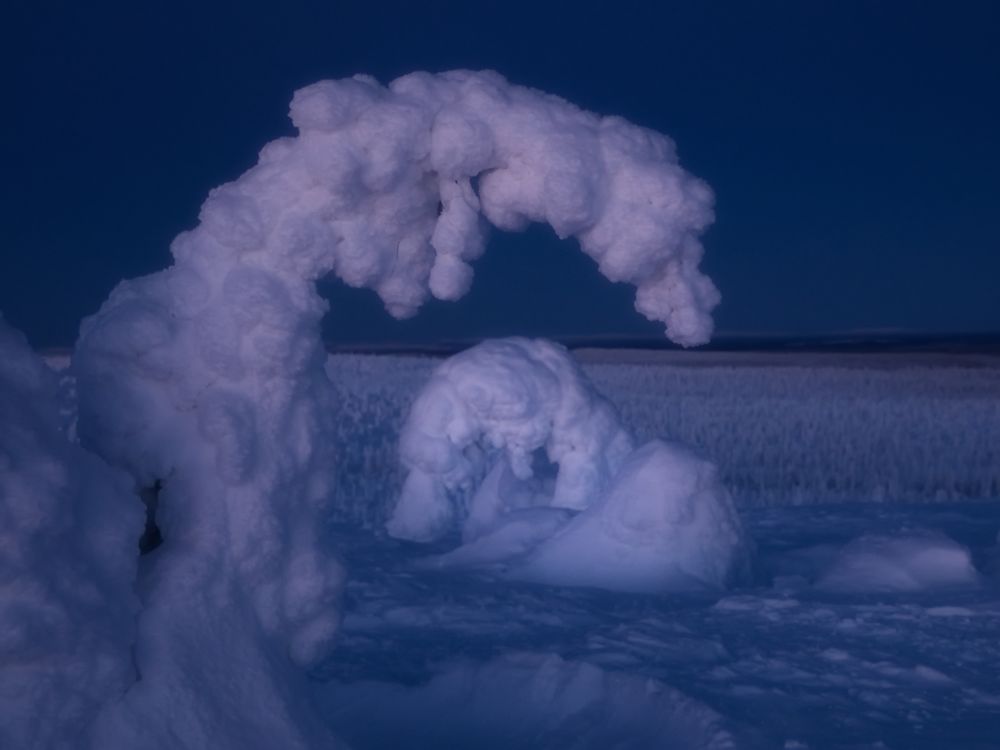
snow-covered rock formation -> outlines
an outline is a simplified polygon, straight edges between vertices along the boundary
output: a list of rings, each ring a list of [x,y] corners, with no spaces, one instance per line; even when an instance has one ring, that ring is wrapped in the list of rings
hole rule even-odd
[[[409,472],[386,530],[395,537],[422,542],[437,540],[461,523],[463,545],[431,561],[440,567],[501,567],[510,577],[562,585],[579,585],[640,592],[724,585],[747,563],[748,543],[730,497],[717,478],[715,467],[679,445],[654,440],[637,449],[613,407],[594,389],[565,348],[545,340],[511,339],[486,341],[441,363],[414,403],[400,436],[401,461]]]
[[[0,748],[77,748],[85,745],[92,725],[102,705],[119,697],[136,678],[132,657],[138,603],[133,592],[143,515],[129,477],[72,443],[61,429],[56,377],[30,349],[24,339],[0,318]]]

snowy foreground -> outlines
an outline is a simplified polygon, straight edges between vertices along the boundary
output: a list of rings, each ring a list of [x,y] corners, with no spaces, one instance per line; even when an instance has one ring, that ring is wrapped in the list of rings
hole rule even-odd
[[[327,715],[340,736],[359,747],[506,747],[995,748],[1000,737],[1000,503],[1000,368],[994,360],[920,358],[903,355],[836,358],[827,356],[632,353],[590,354],[584,369],[640,438],[661,434],[687,442],[720,465],[757,547],[753,580],[721,594],[636,595],[518,583],[486,574],[431,571],[422,566],[427,547],[356,531],[359,525],[381,528],[404,476],[391,440],[437,361],[414,357],[334,355],[328,365],[341,402],[341,503],[332,541],[350,572],[338,650],[313,676]],[[445,552],[457,542],[448,538],[431,551]]]
[[[584,355],[584,373],[621,412],[623,423],[639,440],[660,436],[685,441],[719,465],[756,547],[751,578],[724,590],[649,595],[516,582],[487,569],[432,570],[427,555],[449,552],[460,541],[457,529],[430,545],[394,540],[383,531],[405,478],[397,443],[407,412],[439,361],[428,358],[336,355],[327,364],[336,393],[337,467],[334,516],[320,536],[322,547],[339,558],[346,573],[336,648],[294,685],[294,704],[322,720],[306,736],[332,738],[321,747],[395,748],[996,748],[1000,720],[1000,513],[998,472],[1000,369],[992,359],[930,361],[897,356],[833,361],[803,356],[632,353]],[[63,640],[54,656],[83,666],[70,690],[115,690],[114,684],[80,655],[89,644]],[[256,747],[255,730],[207,715],[224,746],[240,736]],[[19,692],[14,671],[5,710],[22,715],[37,702]],[[238,717],[258,696],[251,672],[230,707]],[[155,574],[171,541],[140,560],[140,582]],[[51,644],[75,631],[55,621],[43,635]],[[191,715],[184,708],[164,716],[182,732]],[[55,382],[48,382],[43,398],[56,400]],[[72,395],[72,380],[63,377],[63,396]],[[83,726],[63,716],[67,733]]]

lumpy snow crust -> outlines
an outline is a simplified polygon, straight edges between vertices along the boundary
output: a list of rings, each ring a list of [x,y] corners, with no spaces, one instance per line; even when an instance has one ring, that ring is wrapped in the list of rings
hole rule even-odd
[[[386,525],[392,537],[430,543],[461,527],[463,546],[425,562],[438,568],[503,568],[508,577],[550,584],[588,586],[642,593],[724,585],[745,571],[749,546],[730,496],[718,480],[715,467],[680,445],[653,439],[638,449],[610,403],[598,394],[565,348],[548,341],[517,338],[487,341],[441,363],[417,397],[400,435],[400,454],[407,473],[399,499]]]
[[[76,748],[84,745],[101,706],[119,697],[136,678],[131,655],[138,604],[132,590],[136,572],[137,542],[142,529],[142,512],[128,476],[70,442],[61,427],[56,377],[29,348],[25,341],[0,318],[0,748]]]

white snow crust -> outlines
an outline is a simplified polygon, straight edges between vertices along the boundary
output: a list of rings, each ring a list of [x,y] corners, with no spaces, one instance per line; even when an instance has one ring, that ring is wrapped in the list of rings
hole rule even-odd
[[[613,407],[594,389],[565,348],[546,340],[511,339],[490,340],[448,359],[437,368],[414,403],[400,436],[400,456],[408,474],[386,530],[394,537],[421,542],[436,541],[461,524],[463,546],[426,562],[440,568],[504,566],[509,577],[548,583],[644,592],[724,585],[746,567],[748,544],[735,508],[711,464],[680,446],[654,439],[637,450]],[[539,476],[535,467],[555,468],[555,476]]]
[[[136,577],[137,546],[143,523],[141,506],[128,476],[70,442],[62,428],[57,399],[57,378],[0,316],[0,748],[76,748],[84,745],[101,706],[119,697],[136,677],[131,654],[138,603],[132,589]]]

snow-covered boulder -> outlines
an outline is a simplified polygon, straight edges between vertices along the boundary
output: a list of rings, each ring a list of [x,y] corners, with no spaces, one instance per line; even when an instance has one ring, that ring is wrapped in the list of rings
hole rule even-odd
[[[133,592],[143,521],[142,507],[129,477],[72,443],[61,429],[56,377],[29,348],[24,339],[0,318],[0,747],[30,749],[76,748],[86,746],[93,721],[103,705],[120,697],[136,679],[132,658],[138,602]]]
[[[714,466],[682,446],[655,440],[637,449],[611,404],[596,392],[565,348],[543,340],[507,339],[484,342],[441,363],[416,399],[400,436],[400,455],[408,474],[386,530],[395,537],[423,542],[439,539],[461,524],[463,544],[451,552],[424,560],[424,564],[442,568],[495,568],[509,577],[561,585],[574,585],[643,592],[723,586],[746,571],[750,546],[729,494],[720,483]]]

